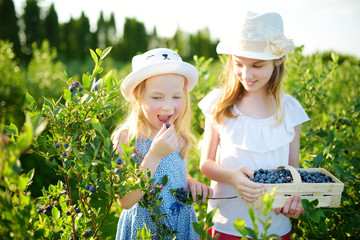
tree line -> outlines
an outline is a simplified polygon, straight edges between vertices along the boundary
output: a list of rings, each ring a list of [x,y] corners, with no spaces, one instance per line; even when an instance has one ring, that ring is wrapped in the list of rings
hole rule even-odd
[[[185,59],[189,59],[194,55],[217,58],[217,55],[215,50],[217,42],[210,39],[210,31],[206,28],[198,31],[194,34],[188,34],[178,28],[172,38],[166,38],[157,35],[156,26],[151,32],[147,32],[144,23],[138,21],[134,18],[125,18],[122,34],[117,33],[117,29],[115,20],[114,13],[111,14],[109,19],[105,19],[102,10],[97,21],[96,30],[90,31],[90,20],[83,11],[79,18],[70,18],[68,22],[63,23],[59,23],[58,16],[53,3],[48,9],[41,9],[38,4],[38,0],[26,0],[22,15],[18,16],[12,0],[0,0],[0,39],[9,41],[13,44],[13,48],[16,55],[23,63],[27,64],[32,57],[34,44],[38,48],[44,40],[48,41],[51,48],[55,48],[59,57],[65,60],[83,60],[88,56],[89,48],[93,49],[98,48],[103,49],[107,46],[113,46],[112,57],[116,60],[124,62],[131,60],[132,56],[139,52],[144,52],[151,48],[160,47],[166,47],[178,50],[181,56]]]

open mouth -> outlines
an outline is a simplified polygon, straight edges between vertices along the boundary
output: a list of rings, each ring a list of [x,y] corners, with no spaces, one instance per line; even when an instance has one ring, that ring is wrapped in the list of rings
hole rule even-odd
[[[166,124],[170,122],[171,116],[172,115],[168,115],[164,116],[158,115],[158,117],[159,121],[163,124]]]
[[[258,81],[255,81],[251,82],[247,82],[245,83],[249,86],[251,86],[256,85],[254,84]]]

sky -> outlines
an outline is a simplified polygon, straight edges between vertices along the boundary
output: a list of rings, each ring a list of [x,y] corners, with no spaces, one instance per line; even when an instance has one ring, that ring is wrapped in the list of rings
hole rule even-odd
[[[100,0],[39,0],[39,5],[45,14],[50,5],[54,3],[60,23],[69,21],[70,17],[76,18],[80,17],[82,10],[90,20],[91,27],[95,30],[96,23],[102,10],[105,19],[109,19],[111,13],[114,13],[119,36],[122,32],[122,28],[126,17],[135,18],[139,21],[144,23],[147,31],[151,32],[156,25],[158,35],[166,37],[172,37],[178,28],[187,33],[193,33],[208,27],[212,40],[220,40],[231,31],[236,31],[236,27],[231,28],[228,26],[236,26],[239,16],[248,10],[260,13],[274,11],[280,13],[283,19],[285,35],[293,40],[296,46],[304,45],[304,54],[311,54],[318,51],[335,51],[339,53],[353,55],[360,58],[360,0]],[[18,14],[22,13],[26,0],[13,0]]]

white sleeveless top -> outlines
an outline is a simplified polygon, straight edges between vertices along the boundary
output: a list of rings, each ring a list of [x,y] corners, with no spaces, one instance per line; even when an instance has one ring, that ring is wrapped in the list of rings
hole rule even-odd
[[[289,159],[289,146],[295,135],[294,127],[307,121],[310,120],[299,102],[294,98],[288,94],[284,94],[283,99],[283,109],[284,117],[282,122],[279,126],[274,126],[276,121],[275,116],[263,119],[254,119],[246,116],[239,111],[235,105],[233,107],[233,113],[239,117],[233,118],[225,118],[222,125],[216,123],[213,119],[213,107],[222,95],[223,90],[219,89],[215,89],[203,98],[198,104],[207,119],[211,120],[220,137],[216,160],[222,167],[230,169],[238,168],[239,166],[244,165],[254,170],[262,169],[274,169],[280,166],[288,165]],[[242,236],[235,228],[233,224],[237,218],[243,219],[248,227],[253,227],[248,211],[248,206],[244,200],[239,197],[234,199],[216,200],[208,200],[208,212],[219,206],[220,210],[218,215],[214,217],[214,229],[224,233],[237,236]],[[271,226],[268,230],[268,234],[274,233],[280,236],[287,234],[291,229],[291,224],[288,218],[281,214],[277,215],[273,209],[269,214],[272,222]],[[237,192],[231,185],[217,182],[211,180],[211,186],[214,192],[213,197],[225,197],[238,196]],[[260,235],[263,231],[262,225],[258,223]],[[259,210],[255,210],[256,215]]]

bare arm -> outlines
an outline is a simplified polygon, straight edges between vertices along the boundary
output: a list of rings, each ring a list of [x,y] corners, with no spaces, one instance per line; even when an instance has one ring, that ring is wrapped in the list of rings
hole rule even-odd
[[[232,185],[237,191],[245,200],[252,201],[256,200],[262,193],[264,189],[262,184],[255,183],[249,180],[246,176],[253,177],[253,171],[247,167],[243,165],[236,169],[226,169],[221,166],[215,161],[217,149],[219,142],[219,133],[215,130],[210,121],[207,118],[205,121],[205,129],[201,152],[201,158],[200,169],[203,174],[210,179]]]
[[[141,163],[140,168],[144,170],[150,170],[151,174],[151,178],[152,178],[162,158],[168,155],[174,151],[178,145],[177,139],[173,125],[168,130],[164,125],[163,127],[154,138],[153,142],[148,152]],[[118,196],[117,200],[120,206],[125,209],[129,209],[140,200],[144,196],[144,192],[139,190],[130,192],[121,198]],[[122,152],[121,148],[118,152]]]
[[[295,196],[289,199],[288,199],[283,208],[278,208],[274,211],[277,215],[281,213],[287,217],[296,219],[305,212],[301,202],[301,197],[297,195],[295,195]],[[292,167],[298,168],[299,166],[299,160],[300,142],[301,124],[294,127],[295,131],[295,136],[293,140],[290,144],[289,161],[289,165],[294,166]]]
[[[289,159],[289,165],[294,166],[292,167],[298,168],[299,166],[299,160],[300,144],[300,140],[301,126],[302,126],[301,124],[294,127],[295,131],[295,136],[293,140],[290,144]]]

